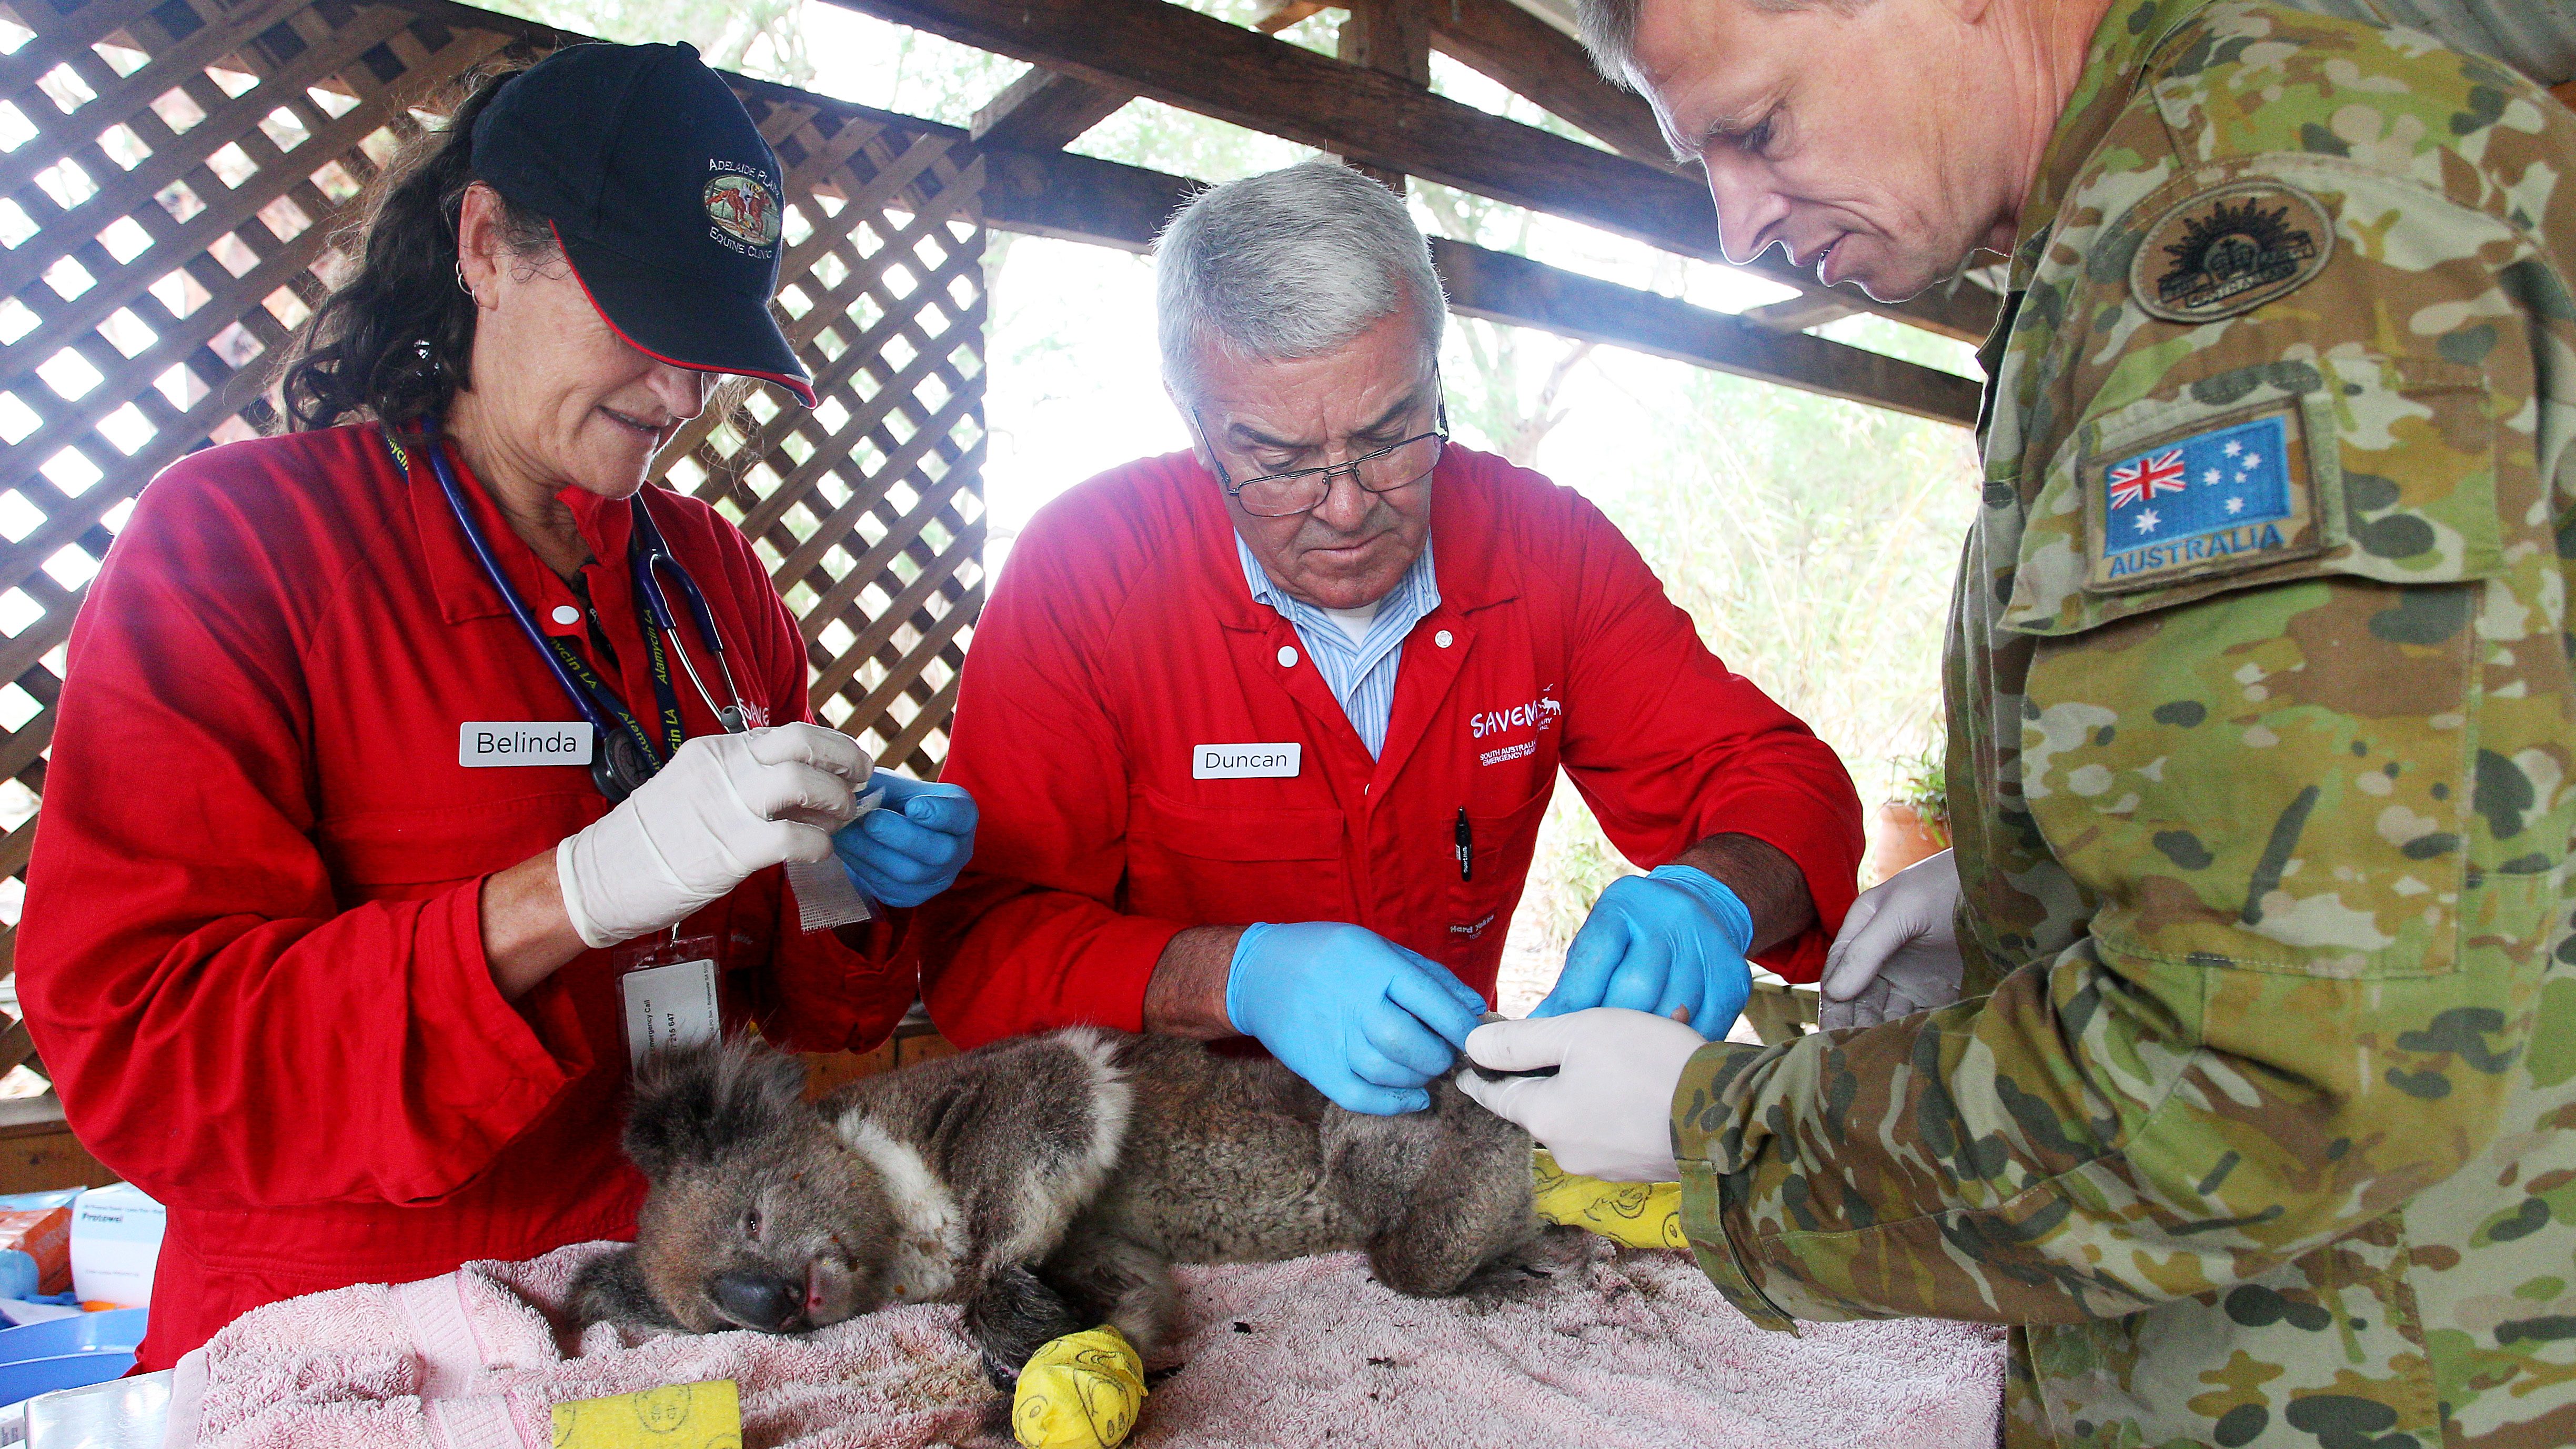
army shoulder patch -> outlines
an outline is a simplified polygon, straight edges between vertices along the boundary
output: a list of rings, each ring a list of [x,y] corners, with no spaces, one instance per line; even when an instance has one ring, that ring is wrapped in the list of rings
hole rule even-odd
[[[2130,444],[2082,463],[2090,549],[2085,587],[2098,593],[2152,588],[2304,557],[2322,550],[2301,416],[2294,404],[2282,402],[2214,424],[2204,419],[2191,430]]]
[[[2322,271],[2334,250],[2334,221],[2320,202],[2297,188],[2272,180],[2245,180],[2217,187],[2171,205],[2149,226],[2130,264],[2130,286],[2139,305],[2150,314],[2177,323],[2199,324],[2245,313],[2294,291]]]

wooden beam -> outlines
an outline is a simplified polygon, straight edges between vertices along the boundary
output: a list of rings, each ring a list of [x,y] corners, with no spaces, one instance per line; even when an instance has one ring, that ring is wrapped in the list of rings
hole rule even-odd
[[[1780,332],[1673,299],[1580,276],[1522,258],[1444,238],[1430,242],[1454,311],[1462,315],[1618,346],[1734,374],[1969,427],[1975,422],[1980,387],[1971,379],[1796,332]],[[988,225],[1141,253],[1149,250],[1166,220],[1202,183],[1109,161],[1063,154],[986,153],[987,177],[981,196]]]
[[[1339,32],[1338,49],[1342,61],[1403,80],[1414,87],[1428,88],[1433,23],[1424,0],[1351,0],[1350,11]]]
[[[1434,47],[1584,130],[1619,153],[1655,166],[1670,168],[1674,162],[1648,104],[1604,79],[1578,42],[1510,0],[1432,0],[1428,10]],[[1272,0],[1251,25],[1271,35],[1330,7],[1315,0]]]
[[[1161,0],[833,0],[838,4],[983,49],[1011,55],[1113,90],[1122,89],[1352,159],[1588,224],[1684,255],[1723,261],[1713,205],[1705,189],[1674,174],[1442,98],[1397,77],[1362,69]],[[1865,309],[1966,341],[1981,341],[1996,312],[1996,298],[1972,287],[1889,305],[1850,293]],[[1772,248],[1749,269],[1802,290],[1816,290],[1814,276],[1780,259]]]
[[[1981,388],[1966,377],[1800,333],[1777,332],[1670,298],[1589,278],[1524,258],[1435,237],[1431,249],[1456,314],[1544,330],[1570,338],[1619,346],[1720,371],[1966,427],[1975,425]]]
[[[1266,34],[1277,34],[1328,8],[1334,8],[1318,0],[1266,0],[1251,23],[1254,28]]]
[[[59,1098],[50,1091],[38,1097],[0,1101],[0,1195],[108,1185],[120,1179],[84,1148],[65,1124]]]
[[[1747,321],[1774,331],[1802,332],[1853,314],[1861,309],[1851,305],[1837,292],[1806,293],[1783,301],[1749,309],[1740,314]]]
[[[1034,65],[975,114],[969,129],[974,140],[992,147],[1040,151],[1061,149],[1129,103],[1133,93],[1104,88]]]
[[[1144,168],[1063,153],[996,152],[985,153],[986,177],[979,199],[986,222],[1001,229],[1143,253],[1151,248],[1163,224],[1202,184]]]
[[[1428,89],[1432,28],[1422,0],[1349,0],[1349,11],[1337,36],[1337,53],[1343,62],[1398,79],[1412,87]],[[1371,166],[1362,161],[1359,168],[1401,196],[1405,190],[1405,174],[1392,169]]]
[[[1673,167],[1671,152],[1647,102],[1603,79],[1579,43],[1509,0],[1435,0],[1429,10],[1435,47],[1588,133],[1621,154],[1660,168]]]

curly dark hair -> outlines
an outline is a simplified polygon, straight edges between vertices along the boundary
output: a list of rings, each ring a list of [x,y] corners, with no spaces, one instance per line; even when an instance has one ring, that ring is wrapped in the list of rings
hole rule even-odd
[[[397,426],[445,409],[456,392],[467,385],[476,317],[475,300],[458,285],[456,270],[460,211],[472,178],[472,130],[484,107],[524,66],[470,75],[444,126],[414,137],[375,180],[355,222],[334,239],[336,248],[359,263],[308,318],[277,368],[280,402],[289,430],[310,430],[368,417]],[[559,248],[546,219],[504,201],[500,209],[502,237],[511,252],[529,261],[550,261]]]

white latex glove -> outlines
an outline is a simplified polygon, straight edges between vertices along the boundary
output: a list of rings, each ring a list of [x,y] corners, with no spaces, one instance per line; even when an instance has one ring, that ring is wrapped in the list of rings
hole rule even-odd
[[[1958,1000],[1964,965],[1956,938],[1955,915],[1961,890],[1953,852],[1946,849],[1909,867],[1857,898],[1829,953],[1823,977],[1818,1023],[1824,1030],[1871,1026]]]
[[[1463,1067],[1455,1079],[1462,1090],[1493,1112],[1520,1125],[1551,1152],[1564,1172],[1616,1181],[1670,1182],[1678,1179],[1670,1122],[1674,1094],[1685,1065],[1708,1041],[1694,1029],[1653,1013],[1619,1008],[1591,1008],[1553,1017],[1488,1023],[1467,1034],[1464,1051],[1470,1062],[1498,1071],[1517,1072],[1556,1066],[1553,1077],[1512,1077],[1492,1082]]]
[[[833,729],[802,723],[688,739],[662,769],[604,817],[558,845],[557,873],[566,911],[582,940],[594,949],[673,926],[764,868],[788,861],[820,861],[833,857],[832,834],[857,816],[856,791],[868,781],[874,763],[857,741]]]

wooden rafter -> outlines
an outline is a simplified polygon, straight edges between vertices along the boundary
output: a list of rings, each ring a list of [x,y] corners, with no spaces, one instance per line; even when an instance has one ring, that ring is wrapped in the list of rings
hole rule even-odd
[[[1624,347],[1718,371],[1877,406],[1959,426],[1973,426],[1980,397],[1980,385],[1968,378],[1798,332],[1779,332],[1733,316],[1446,238],[1433,238],[1431,248],[1454,313],[1546,331],[1570,338]]]
[[[1773,330],[1802,332],[1855,313],[1861,309],[1848,303],[1839,291],[1820,291],[1801,295],[1783,301],[1749,309],[1742,314],[1748,321]]]
[[[969,129],[974,141],[991,147],[1039,151],[1061,149],[1132,101],[1133,95],[1101,87],[1034,65],[975,115]]]
[[[1431,27],[1425,0],[1349,0],[1350,11],[1337,36],[1337,55],[1344,62],[1391,77],[1413,87],[1428,89]],[[1405,188],[1405,174],[1389,168],[1368,166],[1364,160],[1360,167],[1401,195]]]
[[[1266,34],[1276,34],[1334,6],[1323,3],[1319,0],[1267,0],[1251,23],[1254,28]]]
[[[1113,90],[1125,90],[1352,159],[1603,228],[1684,255],[1723,262],[1713,205],[1704,189],[1674,174],[1448,100],[1394,76],[1369,71],[1162,0],[834,0],[839,4],[970,45],[1017,57]],[[1982,341],[1997,308],[1983,288],[1962,287],[1890,305],[1851,294],[1865,309],[1963,340]],[[1786,263],[1774,249],[1747,269],[1803,291],[1817,288],[1813,276]]]
[[[1631,349],[1749,378],[1887,408],[1964,427],[1975,423],[1980,387],[1969,378],[1793,331],[1783,332],[1750,321],[1447,238],[1435,238],[1432,255],[1457,313]],[[996,228],[1142,252],[1150,248],[1168,216],[1204,183],[1143,168],[1071,154],[987,153],[982,201],[986,223]]]
[[[1429,7],[1435,47],[1581,129],[1623,155],[1655,166],[1671,166],[1672,156],[1649,107],[1642,99],[1603,80],[1577,42],[1509,0],[1437,0]]]

